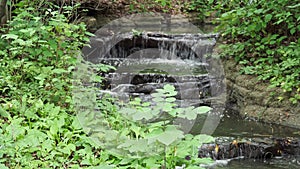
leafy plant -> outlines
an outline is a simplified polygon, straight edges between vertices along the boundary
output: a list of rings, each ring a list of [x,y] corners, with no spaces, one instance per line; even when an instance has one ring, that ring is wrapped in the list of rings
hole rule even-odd
[[[130,1],[130,7],[129,5],[130,11],[131,13],[135,13],[152,12],[159,12],[172,14],[177,13],[181,13],[182,7],[183,9],[185,5],[184,1],[161,0],[132,0],[134,1]]]
[[[294,103],[298,103],[300,96],[300,75],[300,69],[299,64],[300,60],[299,53],[300,42],[299,37],[300,29],[299,22],[300,18],[298,1],[293,1],[281,0],[276,2],[264,1],[248,1],[243,5],[238,6],[227,12],[223,13],[219,20],[220,24],[217,29],[222,32],[226,45],[223,46],[224,51],[222,55],[228,57],[232,57],[238,62],[244,63],[244,66],[241,71],[245,73],[258,75],[259,80],[268,80],[271,87],[281,87],[283,91],[290,94],[290,100]]]
[[[1,28],[0,53],[0,168],[85,168],[93,166],[99,168],[157,168],[164,166],[184,165],[191,167],[196,164],[209,161],[208,159],[196,160],[197,147],[203,142],[213,140],[211,136],[198,136],[184,135],[177,126],[171,123],[173,118],[193,118],[198,114],[207,112],[209,107],[180,109],[175,104],[173,87],[167,86],[153,95],[157,101],[162,99],[163,104],[159,103],[153,107],[148,103],[137,100],[131,102],[129,107],[118,108],[110,97],[104,97],[100,99],[94,91],[94,84],[102,83],[103,77],[93,74],[89,74],[84,71],[79,74],[80,70],[91,70],[100,73],[113,68],[106,65],[95,65],[82,61],[80,50],[88,41],[88,36],[93,35],[86,31],[85,25],[81,24],[75,25],[69,20],[78,6],[66,7],[58,7],[49,2],[31,1],[23,0],[10,4],[11,9],[15,9],[12,14],[12,18],[6,27]],[[76,97],[82,98],[91,97],[94,102],[83,102],[85,110],[75,115],[77,108]],[[76,86],[91,86],[90,81],[84,79],[92,79],[92,87],[84,89],[81,93],[76,93]],[[129,109],[147,115],[147,119],[140,117],[138,113],[125,112]],[[155,109],[160,112],[161,119],[151,113]],[[194,157],[189,160],[184,159],[186,155]],[[97,113],[94,109],[99,109],[103,113]],[[88,123],[82,123],[81,119],[85,119]],[[165,138],[172,133],[171,138]],[[96,125],[96,128],[87,129]],[[102,139],[107,142],[98,142]],[[114,148],[116,144],[120,148]],[[137,145],[136,149],[132,144]],[[191,114],[186,112],[191,110]]]
[[[213,141],[212,137],[205,135],[194,136],[190,135],[185,136],[178,126],[171,122],[176,118],[195,119],[198,114],[206,113],[211,109],[208,107],[197,107],[179,108],[175,103],[176,99],[174,97],[177,93],[172,85],[165,85],[163,89],[157,89],[157,92],[152,94],[153,97],[152,102],[142,102],[140,98],[136,98],[129,103],[128,106],[121,106],[119,111],[110,101],[100,100],[96,109],[103,113],[96,112],[91,109],[79,114],[79,120],[83,126],[84,130],[89,133],[91,138],[98,144],[110,153],[121,160],[117,166],[123,166],[139,168],[157,168],[161,166],[169,168],[173,168],[178,165],[192,166],[197,164],[197,156],[198,152],[197,147],[206,141]],[[186,157],[192,158],[194,160],[185,160]]]
[[[212,0],[193,0],[192,2],[191,0],[188,6],[188,11],[193,11],[197,12],[197,15],[201,22],[205,22],[204,21],[210,14],[210,13],[214,11],[213,8],[214,10],[214,1]]]
[[[8,25],[1,30],[0,49],[0,143],[0,168],[80,168],[86,166],[96,166],[103,162],[99,158],[100,149],[98,145],[94,144],[83,131],[76,118],[71,97],[73,78],[72,73],[77,62],[77,56],[80,55],[80,50],[89,40],[87,35],[90,35],[83,24],[73,25],[67,18],[71,12],[75,7],[70,7],[56,8],[53,4],[46,2],[30,1],[24,0],[14,4],[12,18]]]

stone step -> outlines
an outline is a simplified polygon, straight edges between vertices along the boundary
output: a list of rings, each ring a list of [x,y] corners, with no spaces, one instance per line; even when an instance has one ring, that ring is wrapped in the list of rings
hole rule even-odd
[[[203,98],[210,97],[210,85],[208,84],[200,84],[197,82],[194,82],[190,83],[178,83],[180,84],[172,83],[174,84],[171,84],[175,86],[175,90],[178,91],[176,98],[181,99],[199,99]],[[135,85],[129,84],[122,84],[118,85],[115,87],[110,89],[110,91],[118,93],[138,93],[149,94],[154,93],[156,89],[161,89],[166,84],[160,83],[148,83],[144,84]]]
[[[148,94],[140,93],[124,93],[114,92],[106,90],[100,90],[98,94],[99,99],[100,98],[104,96],[102,95],[108,94],[113,97],[118,99],[124,102],[127,102],[132,99],[137,97],[141,99],[142,101],[147,102],[151,102],[152,96]],[[180,98],[175,98],[178,99],[174,102],[180,107],[196,106],[195,107],[206,105],[210,105],[211,101],[208,99],[198,99],[200,98],[192,99],[188,99],[180,100]]]
[[[125,73],[111,73],[105,74],[105,77],[107,81],[111,84],[133,84],[135,85],[145,83],[163,83],[167,82],[171,83],[175,83],[196,82],[201,82],[199,83],[208,82],[215,78],[213,77],[209,77],[208,74],[196,75],[182,75],[184,76],[172,75],[162,74],[148,73],[142,74],[144,73],[129,73],[123,72]]]
[[[192,70],[195,69],[204,69],[203,72],[208,67],[208,63],[203,63],[196,60],[190,61],[192,60],[184,60],[168,58],[168,56],[165,56],[165,58],[159,58],[155,57],[162,54],[160,53],[155,53],[158,55],[154,55],[148,56],[144,53],[140,53],[137,57],[133,56],[129,58],[103,58],[101,59],[101,63],[109,65],[116,67],[118,72],[122,70],[118,70],[119,69],[125,67],[131,67],[129,68],[131,69],[127,68],[127,70],[136,71],[132,68],[135,67],[143,66],[142,70],[150,67],[155,67],[158,69],[165,69],[165,66],[167,66],[178,71],[181,71],[186,69],[189,70],[189,73],[193,73]],[[167,71],[168,73],[174,71]],[[140,70],[142,69],[137,69]]]
[[[84,47],[82,51],[85,59],[93,63],[100,63],[103,58],[127,58],[131,55],[138,51],[141,51],[145,49],[152,49],[168,51],[177,58],[184,59],[188,59],[192,60],[197,59],[202,61],[205,60],[205,56],[211,54],[214,46],[215,46],[218,34],[172,34],[172,35],[161,33],[144,32],[140,35],[134,35],[131,31],[126,33],[118,33],[116,34],[112,33],[107,36],[96,36],[91,38],[90,46]]]

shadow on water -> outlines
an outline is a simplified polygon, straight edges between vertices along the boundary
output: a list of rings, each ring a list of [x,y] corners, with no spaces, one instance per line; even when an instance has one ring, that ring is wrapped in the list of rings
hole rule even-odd
[[[261,169],[298,169],[299,167],[299,163],[298,165],[297,159],[273,159],[267,162],[257,161],[256,161],[252,159],[243,159],[239,160],[234,160],[230,162],[229,163],[229,164],[225,166],[220,166],[214,168],[217,169],[254,169],[252,168]],[[299,162],[299,157],[298,160]]]
[[[215,131],[212,135],[218,139],[217,143],[222,142],[229,143],[233,140],[250,140],[257,143],[264,142],[269,139],[274,138],[299,138],[299,129],[292,128],[284,126],[273,124],[269,124],[260,122],[253,120],[244,119],[237,115],[224,115]],[[263,169],[296,169],[300,168],[300,155],[284,155],[266,160],[258,159],[247,159],[241,158],[230,160],[227,159],[223,160],[218,160],[211,166],[205,168],[224,169],[248,169],[252,168]],[[201,134],[199,128],[202,128],[206,118],[204,114],[203,116],[198,117],[194,126],[191,131],[192,134]]]
[[[244,119],[241,117],[237,115],[224,115],[221,119],[219,124],[215,131],[214,130],[213,136],[220,137],[224,136],[233,137],[288,137],[296,137],[300,136],[296,133],[300,130],[297,129],[279,125],[273,124],[269,124],[252,120]],[[204,121],[206,117],[204,116],[202,117],[198,117],[197,121],[194,126],[191,132],[194,134],[200,134],[199,128],[201,128]]]

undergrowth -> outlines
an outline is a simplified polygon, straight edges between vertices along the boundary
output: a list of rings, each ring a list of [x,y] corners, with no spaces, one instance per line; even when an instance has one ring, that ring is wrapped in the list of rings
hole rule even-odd
[[[79,5],[59,7],[47,2],[22,0],[14,4],[7,4],[14,10],[10,22],[1,29],[0,52],[0,168],[97,168],[101,169],[120,168],[149,168],[172,167],[179,165],[185,165],[191,168],[201,163],[209,163],[211,159],[200,159],[196,158],[189,160],[184,158],[188,156],[196,157],[198,147],[202,142],[213,141],[212,137],[204,135],[200,136],[185,135],[175,126],[163,119],[163,125],[157,122],[152,125],[141,123],[141,115],[152,119],[155,115],[148,103],[143,103],[137,100],[131,102],[128,108],[118,108],[111,99],[97,99],[90,104],[96,103],[97,107],[101,109],[102,114],[107,122],[101,121],[119,132],[105,133],[109,142],[114,140],[114,135],[119,135],[131,138],[129,141],[119,144],[118,151],[113,151],[105,144],[97,142],[93,134],[80,121],[83,112],[77,112],[74,90],[74,84],[80,83],[74,77],[73,72],[79,69],[78,64],[81,60],[81,48],[87,44],[91,35],[86,29],[84,24],[72,24],[70,20],[73,16],[73,12]],[[173,87],[169,86],[159,90],[156,99],[165,99],[165,105],[158,106],[159,110],[165,111],[166,115],[173,117],[178,116],[189,118],[193,118],[200,113],[205,113],[210,109],[206,107],[187,109],[193,112],[187,116],[183,116],[185,111],[174,107]],[[88,65],[88,69],[96,69],[100,71],[108,71],[111,67],[104,65]],[[157,144],[160,150],[153,154],[143,147],[150,147],[154,148]],[[86,75],[99,83],[103,77],[92,76]],[[129,109],[133,112],[143,110],[142,114],[130,114]],[[135,148],[133,144],[140,145]],[[168,99],[164,96],[169,94]],[[85,102],[87,106],[91,103]],[[120,151],[125,154],[120,155]]]
[[[222,32],[222,35],[226,44],[221,46],[224,50],[222,54],[225,57],[233,57],[240,65],[244,65],[240,72],[247,74],[252,74],[257,76],[259,81],[266,81],[270,82],[270,87],[280,87],[282,90],[290,95],[290,101],[293,103],[299,103],[300,97],[300,41],[299,37],[300,31],[300,12],[299,14],[300,6],[299,2],[295,0],[291,1],[286,0],[272,1],[263,0],[261,1],[245,1],[222,14],[218,21],[219,25],[217,30]],[[278,99],[282,100],[283,96],[279,96]]]
[[[73,109],[71,92],[72,90],[72,77],[71,73],[74,69],[76,64],[76,57],[80,54],[80,50],[89,40],[85,25],[81,24],[76,25],[69,23],[68,19],[72,9],[77,7],[67,7],[59,8],[50,3],[45,2],[41,3],[37,1],[20,1],[13,6],[12,20],[5,26],[1,29],[0,52],[0,147],[0,168],[78,168],[92,164],[96,164],[95,159],[99,156],[100,150],[84,133],[81,127],[76,120],[75,113]]]

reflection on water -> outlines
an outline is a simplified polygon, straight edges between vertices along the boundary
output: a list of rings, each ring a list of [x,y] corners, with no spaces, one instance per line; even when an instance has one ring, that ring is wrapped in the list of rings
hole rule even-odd
[[[295,134],[300,131],[299,130],[299,129],[292,128],[278,125],[273,125],[252,120],[246,120],[236,115],[229,115],[231,116],[224,115],[221,119],[219,124],[217,128],[213,134],[213,136],[220,137],[218,136],[235,137],[239,138],[248,137],[299,137],[299,134]],[[206,118],[205,116],[201,116],[199,117],[198,117],[197,121],[193,127],[191,133],[196,134],[200,134],[201,129],[203,123]]]
[[[221,120],[220,124],[216,130],[214,134],[216,136],[223,136],[246,137],[296,137],[300,135],[293,134],[298,131],[298,129],[277,125],[273,125],[255,121],[253,120],[245,120],[239,117],[236,117],[232,116],[230,117],[225,117]]]
[[[237,140],[245,138],[256,138],[256,140],[263,140],[264,138],[279,137],[299,137],[298,133],[299,129],[291,128],[283,126],[275,125],[268,124],[255,121],[245,120],[240,117],[233,115],[229,117],[225,115],[221,120],[217,128],[213,134],[213,136],[218,137],[223,137],[229,140],[233,139],[237,139]],[[300,156],[294,156],[292,157],[288,157],[272,159],[270,161],[266,161],[251,159],[244,159],[232,160],[225,166],[215,164],[212,168],[217,169],[250,169],[254,168],[259,169],[296,169],[300,168]],[[203,120],[206,118],[204,116],[198,118],[196,124],[193,128],[191,132],[194,134],[199,134],[201,130],[198,129],[202,127]]]
[[[215,167],[215,169],[254,169],[252,168],[261,169],[299,169],[300,167],[299,162],[300,158],[298,156],[298,159],[272,159],[271,161],[265,162],[260,161],[256,161],[253,159],[247,159],[233,160],[226,166],[219,167]]]

